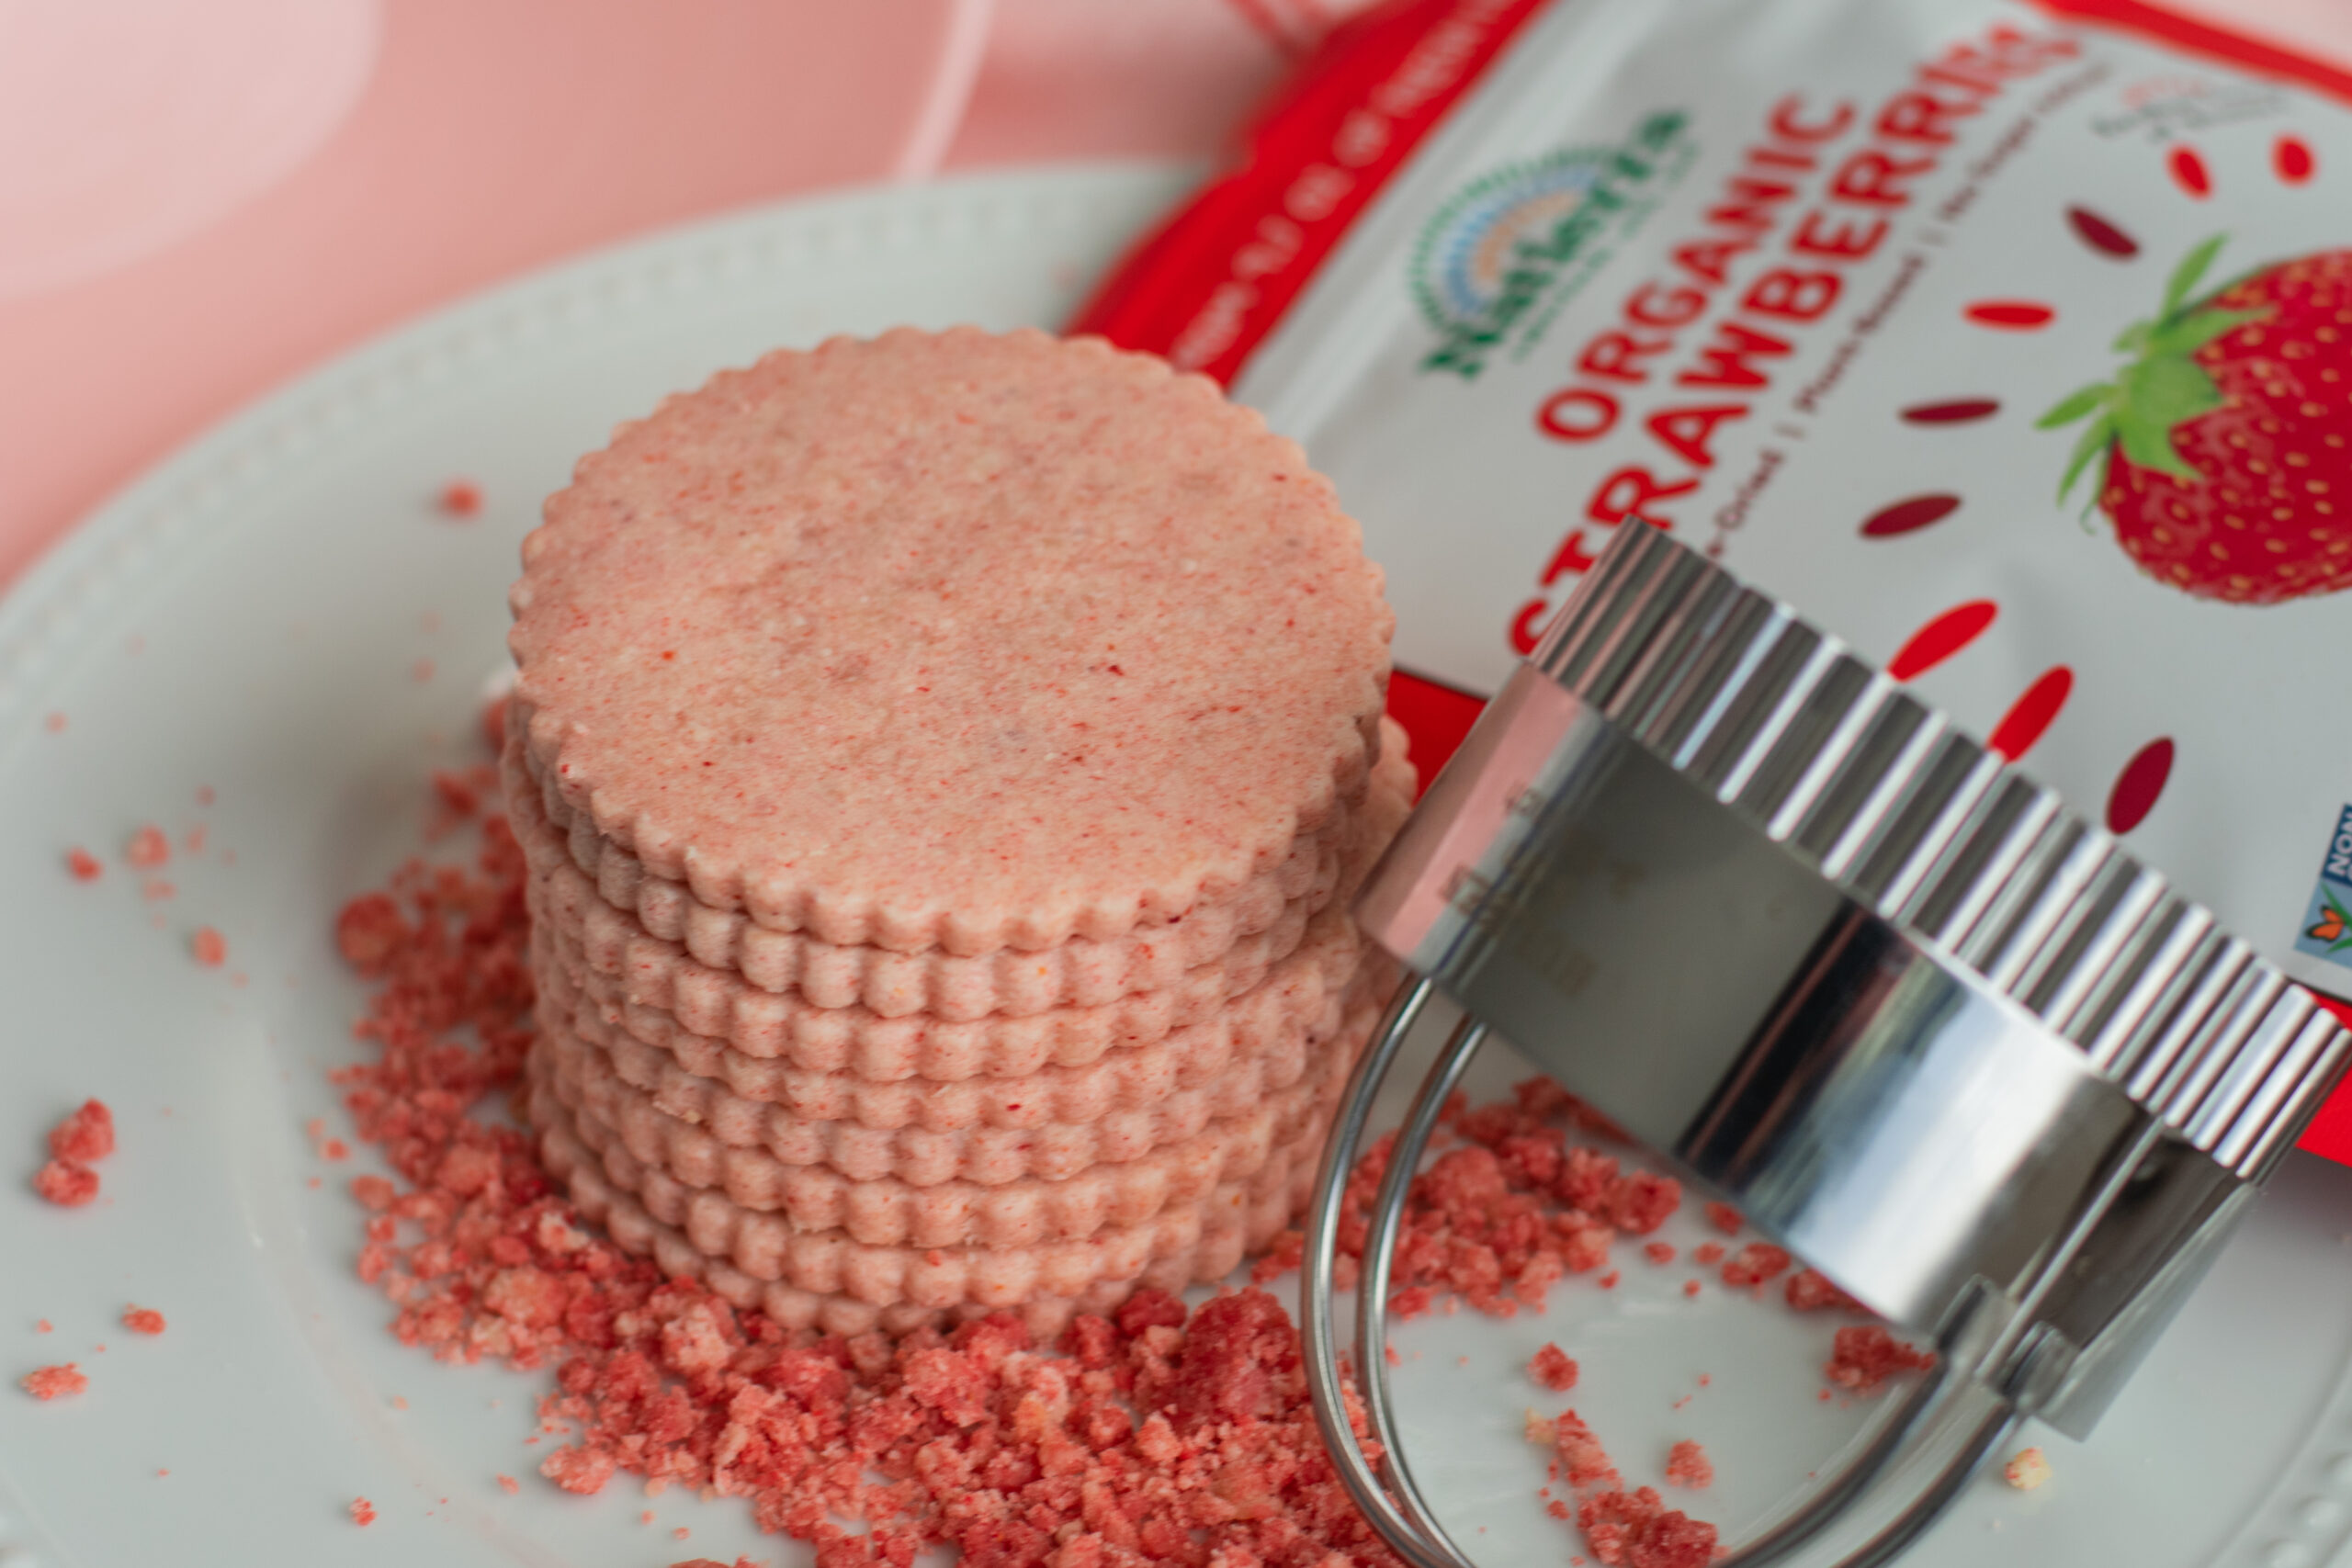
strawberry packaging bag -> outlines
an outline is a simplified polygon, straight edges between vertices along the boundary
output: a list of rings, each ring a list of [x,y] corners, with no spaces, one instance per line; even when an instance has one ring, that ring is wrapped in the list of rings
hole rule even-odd
[[[1362,521],[1399,615],[1394,705],[1426,770],[1441,760],[1616,530],[1636,521],[1669,530],[1826,626],[2064,794],[2304,985],[2343,999],[2352,982],[2352,78],[2129,0],[1419,0],[1377,10],[1337,31],[1256,129],[1242,159],[1136,251],[1075,325],[1216,377],[1305,446]],[[2352,1159],[2352,1100],[2341,1091],[2305,1145]]]

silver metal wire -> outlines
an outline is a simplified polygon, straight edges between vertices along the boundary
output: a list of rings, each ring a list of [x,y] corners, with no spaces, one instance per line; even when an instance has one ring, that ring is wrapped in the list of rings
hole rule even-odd
[[[1468,1017],[1456,1028],[1418,1094],[1391,1153],[1368,1223],[1356,1312],[1357,1357],[1369,1427],[1384,1455],[1379,1472],[1366,1460],[1350,1418],[1334,1342],[1331,1314],[1338,1229],[1348,1183],[1376,1099],[1399,1051],[1436,993],[1433,981],[1416,974],[1400,989],[1352,1074],[1326,1149],[1308,1217],[1302,1266],[1303,1334],[1306,1376],[1318,1426],[1344,1487],[1388,1544],[1416,1568],[1475,1568],[1419,1495],[1400,1446],[1385,1372],[1385,1320],[1391,1258],[1410,1182],[1442,1105],[1486,1035],[1485,1026]],[[1962,1387],[1951,1351],[1971,1334],[1979,1295],[1939,1336],[1942,1355],[1873,1432],[1868,1444],[1789,1517],[1717,1562],[1717,1568],[1771,1568],[1817,1541],[1893,1467],[1897,1458],[1952,1412]],[[1982,1420],[1962,1449],[1888,1525],[1837,1564],[1835,1568],[1880,1568],[1922,1535],[2021,1416],[2005,1402]]]

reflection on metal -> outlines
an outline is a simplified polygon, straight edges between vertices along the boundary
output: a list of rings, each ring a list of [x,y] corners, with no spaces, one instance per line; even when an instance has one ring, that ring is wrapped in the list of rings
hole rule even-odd
[[[1938,1457],[1894,1520],[1843,1556],[1849,1565],[1884,1562],[1915,1538],[2017,1421],[2030,1414],[2077,1438],[2087,1434],[2341,1072],[2352,1037],[2310,998],[2117,845],[1835,640],[1656,531],[1629,524],[1432,785],[1358,904],[1365,932],[1415,972],[1351,1081],[1311,1213],[1305,1278],[1309,1382],[1344,1481],[1388,1540],[1417,1568],[1467,1568],[1402,1466],[1383,1358],[1389,1246],[1438,1105],[1484,1037],[1504,1038],[1667,1161],[1708,1185],[1866,1306],[1938,1344],[1939,1361],[1843,1473],[1728,1562],[1745,1568],[1785,1559],[1864,1505],[1873,1483]],[[1355,1359],[1385,1474],[1365,1463],[1341,1415],[1330,1321],[1335,1224],[1372,1101],[1412,1026],[1440,994],[1464,1013],[1409,1114],[1369,1222]]]

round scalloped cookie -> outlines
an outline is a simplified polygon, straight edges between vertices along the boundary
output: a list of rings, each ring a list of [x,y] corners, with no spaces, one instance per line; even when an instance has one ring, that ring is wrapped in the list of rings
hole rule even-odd
[[[797,994],[825,1009],[858,1006],[888,1017],[927,1012],[963,1021],[1005,1012],[1020,1015],[1064,1005],[1097,1005],[1142,991],[1168,988],[1183,974],[1229,953],[1254,938],[1294,942],[1308,919],[1331,900],[1339,874],[1339,851],[1316,856],[1296,897],[1282,897],[1271,878],[1258,890],[1265,896],[1209,905],[1184,919],[1099,942],[1080,938],[1038,953],[1004,949],[971,958],[941,953],[904,953],[868,945],[836,946],[804,935],[763,931],[746,948],[700,951],[649,929],[599,893],[550,826],[526,781],[517,777],[510,748],[507,779],[510,821],[552,914],[593,951],[618,952],[639,941],[663,942],[706,967],[740,975],[752,986],[773,994]]]
[[[619,1077],[601,1053],[549,1025],[536,1048],[548,1055],[547,1081],[583,1131],[588,1123],[616,1139],[641,1166],[692,1188],[718,1191],[743,1210],[780,1214],[799,1233],[842,1232],[862,1245],[1012,1249],[1094,1235],[1106,1228],[1140,1225],[1171,1206],[1198,1201],[1219,1184],[1250,1179],[1278,1148],[1295,1143],[1336,1093],[1353,1055],[1336,1039],[1305,1052],[1291,1080],[1183,1139],[1165,1143],[1131,1161],[1092,1164],[1065,1178],[1025,1177],[998,1185],[952,1180],[921,1187],[889,1177],[854,1179],[828,1168],[784,1164],[761,1148],[730,1147],[699,1126],[667,1114]]]
[[[1216,970],[1224,971],[1226,998],[1243,993],[1299,946],[1309,920],[1306,903],[1294,900],[1273,928],[1242,938],[1201,964],[1182,964],[1180,948],[1143,942],[1127,949],[1132,962],[1102,971],[1059,964],[1057,951],[1021,955],[1021,964],[969,991],[930,994],[925,983],[941,970],[927,958],[868,947],[834,950],[865,960],[855,980],[842,987],[797,993],[810,1008],[904,1019],[921,1013],[956,1023],[998,1016],[1020,1018],[1057,1009],[1102,1007],[1133,997],[1170,990],[1188,991],[1196,1006],[1204,985],[1214,994]],[[526,892],[534,920],[577,947],[588,966],[624,982],[629,1000],[667,1010],[695,1031],[743,1046],[780,1032],[776,1020],[806,1017],[805,1010],[777,1009],[777,997],[735,972],[705,965],[673,942],[651,935],[601,898],[564,852],[528,829],[534,815],[526,796],[511,807],[532,869]],[[1326,908],[1344,908],[1410,809],[1415,775],[1408,761],[1385,747],[1362,808],[1349,815],[1342,836],[1339,879]],[[975,977],[999,961],[991,957],[970,962]],[[1096,953],[1122,945],[1089,944]]]
[[[1057,1241],[1014,1248],[866,1246],[842,1233],[800,1234],[780,1215],[746,1210],[716,1190],[691,1188],[637,1161],[616,1136],[571,1112],[535,1058],[527,1109],[548,1166],[591,1217],[601,1217],[620,1244],[642,1251],[649,1237],[625,1235],[613,1199],[625,1193],[644,1216],[675,1232],[706,1262],[721,1263],[764,1285],[779,1284],[817,1296],[843,1295],[879,1307],[1015,1306],[1034,1297],[1076,1298],[1103,1281],[1136,1280],[1153,1260],[1181,1254],[1218,1264],[1210,1280],[1228,1272],[1261,1229],[1267,1239],[1289,1224],[1310,1184],[1331,1106],[1320,1106],[1305,1135],[1275,1149],[1255,1176],[1220,1184],[1199,1203],[1173,1205],[1141,1224],[1104,1229],[1081,1241]],[[1349,1032],[1359,1048],[1376,1019],[1369,1009]]]
[[[647,1043],[581,1000],[560,972],[541,978],[541,1021],[596,1048],[631,1087],[651,1098],[666,1114],[705,1128],[731,1147],[763,1147],[789,1165],[832,1165],[854,1178],[896,1174],[922,1185],[952,1178],[1001,1182],[1021,1176],[1066,1174],[1101,1158],[1130,1158],[1248,1105],[1256,1096],[1295,1080],[1311,1046],[1330,1037],[1362,987],[1351,984],[1323,990],[1314,1013],[1286,1017],[1276,1027],[1234,1030],[1219,1020],[1177,1031],[1162,1041],[1072,1068],[1051,1067],[1023,1077],[869,1084],[850,1075],[760,1074],[751,1084],[763,1095],[736,1093],[724,1078],[690,1068],[673,1051]],[[693,1036],[673,1036],[711,1049],[697,1066],[768,1066]]]
[[[564,845],[574,864],[615,910],[634,917],[649,934],[679,942],[699,961],[715,968],[736,970],[771,992],[790,989],[797,976],[842,963],[839,952],[805,932],[781,932],[759,925],[741,912],[712,908],[678,883],[650,874],[634,856],[594,831],[587,816],[572,811],[558,789],[530,769],[527,748],[519,746],[504,761],[504,784],[511,798],[529,795],[543,820],[532,827]],[[1086,947],[1129,948],[1139,942],[1178,941],[1195,963],[1276,923],[1295,899],[1318,910],[1329,899],[1338,873],[1339,818],[1295,839],[1284,858],[1223,898],[1205,900],[1177,918],[1139,923],[1133,931],[1099,943],[1081,936],[1059,945],[1058,962],[1094,970],[1120,963],[1118,953],[1087,953]],[[931,963],[942,975],[933,985],[953,985],[952,977],[981,961],[935,953]],[[1025,954],[1008,949],[989,968],[1017,964]]]
[[[1216,1026],[1232,1033],[1239,1049],[1319,1010],[1357,970],[1364,946],[1345,909],[1334,907],[1318,915],[1297,947],[1237,996],[1222,965],[1193,971],[1182,987],[1094,1008],[1050,1010],[1043,1014],[950,1022],[924,1016],[884,1021],[863,1010],[806,1010],[797,1021],[805,1027],[782,1041],[763,1032],[757,1054],[720,1035],[706,1034],[666,1009],[631,999],[629,981],[594,967],[575,942],[545,924],[533,931],[533,965],[540,979],[575,991],[602,1021],[670,1055],[692,1073],[720,1081],[734,1094],[792,1107],[799,1114],[886,1127],[920,1124],[940,1130],[968,1123],[952,1111],[977,1103],[951,1093],[919,1101],[911,1080],[944,1086],[982,1079],[1024,1079],[1052,1068],[1083,1068],[1109,1054],[1149,1048],[1182,1030]],[[689,1010],[688,1018],[727,1028],[724,1010]]]
[[[1394,623],[1357,528],[1297,449],[1205,380],[1095,341],[959,329],[936,335],[910,330],[774,355],[664,403],[582,460],[525,544],[509,642],[519,670],[514,708],[537,769],[608,839],[707,905],[831,943],[967,955],[1111,939],[1235,892],[1340,811],[1369,766]]]

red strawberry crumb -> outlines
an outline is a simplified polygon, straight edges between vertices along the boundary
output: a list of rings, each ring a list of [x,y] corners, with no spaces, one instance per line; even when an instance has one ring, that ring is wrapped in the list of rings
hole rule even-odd
[[[1697,1279],[1687,1280],[1682,1289],[1682,1293],[1689,1298],[1694,1298],[1701,1293],[1702,1287],[1702,1281]]]
[[[63,1207],[84,1206],[94,1201],[98,1194],[100,1184],[97,1174],[81,1162],[68,1159],[52,1159],[40,1168],[33,1181],[33,1188],[39,1195],[51,1203]]]
[[[1702,1445],[1693,1439],[1675,1442],[1670,1449],[1666,1473],[1668,1483],[1694,1489],[1704,1489],[1712,1483],[1714,1475],[1713,1468]]]
[[[199,823],[189,829],[184,836],[183,841],[186,852],[192,855],[201,855],[208,842],[209,831],[207,825]]]
[[[74,1362],[40,1368],[20,1380],[20,1385],[36,1399],[45,1402],[80,1394],[87,1389],[88,1380]]]
[[[496,1478],[496,1483],[503,1491],[511,1495],[519,1493],[520,1483],[514,1476],[500,1473]]]
[[[136,829],[126,846],[125,860],[134,868],[146,870],[158,868],[168,863],[172,852],[168,838],[159,827],[150,824]]]
[[[1735,1288],[1756,1286],[1768,1282],[1788,1269],[1792,1260],[1790,1254],[1783,1248],[1767,1243],[1753,1243],[1746,1247],[1722,1267],[1721,1277],[1725,1285]]]
[[[126,1307],[121,1318],[122,1325],[132,1332],[145,1336],[159,1336],[165,1331],[166,1324],[163,1314],[155,1310],[132,1305]]]
[[[86,882],[97,879],[103,871],[103,863],[81,847],[74,847],[67,852],[66,862],[70,874],[77,880]]]
[[[1529,1366],[1530,1375],[1543,1386],[1554,1392],[1567,1392],[1576,1386],[1579,1373],[1578,1365],[1555,1344],[1546,1342],[1535,1354]]]
[[[436,499],[436,505],[445,514],[456,518],[470,518],[480,514],[483,504],[483,493],[473,481],[459,479],[448,482],[441,490]]]
[[[1564,1476],[1572,1486],[1580,1487],[1604,1483],[1614,1488],[1620,1482],[1619,1473],[1590,1428],[1573,1409],[1562,1413],[1555,1421],[1555,1446]]]
[[[199,964],[210,967],[220,966],[225,960],[227,949],[225,940],[216,929],[208,926],[200,928],[195,932],[191,941],[191,953]]]
[[[1791,1277],[1785,1288],[1784,1295],[1788,1305],[1798,1311],[1811,1311],[1835,1306],[1857,1313],[1866,1313],[1866,1310],[1816,1270],[1806,1269]]]
[[[44,1335],[53,1332],[53,1325],[46,1317],[36,1321],[36,1332]]]
[[[51,711],[44,717],[45,728],[51,733],[62,733],[68,727],[68,716],[62,711]]]
[[[1712,1266],[1724,1257],[1727,1250],[1722,1244],[1711,1241],[1694,1247],[1690,1255],[1692,1261],[1701,1266]]]
[[[1703,1213],[1708,1223],[1725,1235],[1736,1235],[1745,1225],[1744,1214],[1733,1206],[1718,1201],[1710,1201],[1703,1206]]]
[[[673,1529],[671,1532],[673,1540],[684,1540],[690,1538],[691,1531],[688,1527],[681,1526]]]
[[[350,1149],[344,1140],[331,1137],[324,1140],[319,1146],[320,1156],[328,1161],[341,1161],[349,1158]]]
[[[1620,1270],[1612,1269],[1601,1276],[1595,1281],[1597,1288],[1603,1290],[1615,1290],[1621,1281]]]
[[[53,1127],[47,1137],[51,1154],[57,1158],[89,1163],[107,1157],[116,1148],[116,1134],[110,1109],[97,1099],[90,1099]]]
[[[1611,1491],[1586,1498],[1577,1515],[1595,1558],[1612,1568],[1705,1568],[1716,1556],[1717,1532],[1714,1528],[1667,1508],[1655,1488],[1644,1487],[1635,1492]]]
[[[1888,1376],[1901,1372],[1926,1370],[1933,1365],[1936,1358],[1897,1339],[1883,1325],[1874,1325],[1847,1326],[1837,1330],[1832,1358],[1824,1370],[1831,1382],[1850,1391],[1866,1393],[1877,1389]]]
[[[142,897],[149,902],[158,902],[169,900],[176,895],[175,886],[167,879],[153,878],[143,883],[141,889]]]
[[[349,1513],[354,1524],[363,1528],[373,1524],[378,1517],[375,1506],[367,1497],[356,1497],[349,1507]]]
[[[1678,1249],[1671,1244],[1661,1242],[1652,1242],[1645,1245],[1643,1250],[1647,1258],[1653,1265],[1663,1266],[1672,1263],[1678,1255]]]

